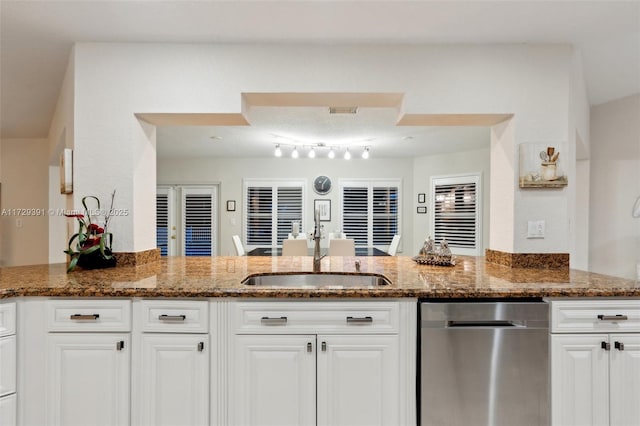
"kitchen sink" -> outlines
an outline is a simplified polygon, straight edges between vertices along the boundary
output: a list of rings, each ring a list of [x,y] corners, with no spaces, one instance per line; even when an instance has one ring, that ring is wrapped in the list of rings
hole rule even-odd
[[[390,281],[382,275],[365,273],[270,273],[266,274],[257,274],[248,276],[242,283],[246,285],[261,287],[288,288],[374,288],[389,285]]]

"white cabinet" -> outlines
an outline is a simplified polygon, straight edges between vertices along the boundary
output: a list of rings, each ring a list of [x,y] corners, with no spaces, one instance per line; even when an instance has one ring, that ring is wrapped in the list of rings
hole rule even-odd
[[[398,400],[399,392],[399,341],[397,335],[318,335],[317,383],[318,425],[344,426],[393,425],[398,424],[400,404]]]
[[[53,333],[48,336],[47,413],[49,425],[71,426],[108,425],[129,425],[129,372],[130,366],[129,351],[130,341],[129,334]]]
[[[134,366],[132,421],[133,425],[160,426],[169,425],[192,426],[209,425],[209,380],[210,342],[208,332],[208,302],[195,300],[142,300],[134,302],[134,341],[133,368]]]
[[[398,425],[415,423],[415,405],[402,405],[406,398],[415,401],[415,302],[385,301],[376,302],[241,301],[230,304],[233,350],[229,358],[232,374],[229,381],[231,393],[230,425]]]
[[[16,377],[17,364],[16,363],[16,306],[15,302],[9,302],[0,304],[0,425],[11,425],[16,424],[17,409],[16,402],[17,398],[16,393],[17,388]]]
[[[640,300],[558,300],[552,299],[551,304],[552,320],[551,353],[552,425],[564,426],[609,425],[614,426],[640,425],[640,339]]]
[[[231,384],[233,388],[231,401],[233,418],[231,424],[244,425],[281,425],[300,426],[315,425],[316,419],[315,407],[316,403],[316,335],[245,335],[235,337],[235,361]]]
[[[131,301],[120,299],[109,300],[89,299],[48,299],[45,304],[47,334],[46,339],[47,362],[46,369],[46,423],[51,426],[130,425],[130,391],[131,343],[130,334],[131,320],[130,309]]]

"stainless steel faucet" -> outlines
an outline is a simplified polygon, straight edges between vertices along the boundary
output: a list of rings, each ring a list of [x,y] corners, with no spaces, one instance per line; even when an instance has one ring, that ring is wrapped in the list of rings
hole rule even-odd
[[[314,221],[315,223],[313,236],[314,244],[313,267],[313,272],[317,273],[321,272],[321,260],[324,256],[320,255],[320,241],[321,237],[320,222],[320,214],[319,210],[315,210],[314,215]]]

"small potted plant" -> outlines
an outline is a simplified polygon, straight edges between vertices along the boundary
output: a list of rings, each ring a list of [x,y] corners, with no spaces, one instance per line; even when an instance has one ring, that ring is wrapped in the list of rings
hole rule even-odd
[[[104,214],[104,222],[103,226],[98,225],[98,220],[102,213],[100,201],[96,196],[86,196],[82,198],[82,202],[84,209],[84,213],[73,213],[65,214],[65,216],[77,219],[78,223],[78,232],[71,236],[68,245],[68,249],[63,251],[71,257],[67,272],[71,271],[78,265],[85,269],[92,269],[114,267],[116,264],[116,259],[111,250],[113,237],[112,233],[107,231],[110,217],[113,210],[113,202],[115,195],[115,189],[111,196],[111,206]],[[90,209],[87,205],[89,203],[95,204],[95,209]]]

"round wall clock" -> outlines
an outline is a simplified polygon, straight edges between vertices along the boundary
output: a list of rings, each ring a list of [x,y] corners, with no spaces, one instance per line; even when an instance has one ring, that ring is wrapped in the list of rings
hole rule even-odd
[[[329,177],[323,175],[319,175],[321,176],[316,177],[313,183],[314,190],[317,194],[324,195],[330,192],[332,185],[332,183]]]

